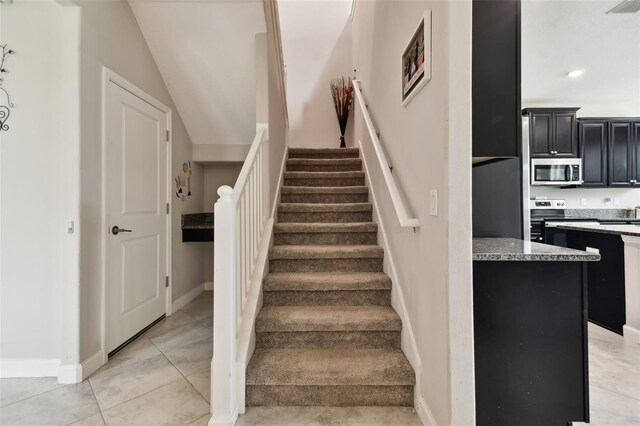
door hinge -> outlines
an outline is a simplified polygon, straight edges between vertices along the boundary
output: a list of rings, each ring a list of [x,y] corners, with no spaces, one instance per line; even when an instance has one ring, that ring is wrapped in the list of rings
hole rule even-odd
[[[170,138],[170,131],[168,130],[166,130],[166,141],[169,142]]]
[[[169,276],[166,276],[165,285],[166,288],[170,287],[169,286]]]
[[[170,204],[168,203],[166,203],[166,214],[169,214],[170,212]]]

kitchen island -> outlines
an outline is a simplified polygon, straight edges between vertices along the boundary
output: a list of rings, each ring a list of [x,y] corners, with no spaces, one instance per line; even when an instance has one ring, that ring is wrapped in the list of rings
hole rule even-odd
[[[582,249],[588,247],[598,249],[603,259],[602,264],[592,266],[589,271],[591,278],[589,286],[590,319],[595,322],[621,334],[635,343],[640,343],[640,225],[634,224],[602,225],[587,225],[571,224],[558,227],[567,230],[567,243],[572,247]]]
[[[586,263],[600,260],[599,254],[507,238],[473,238],[474,335],[476,394],[476,425],[565,425],[569,422],[589,422],[586,275]]]

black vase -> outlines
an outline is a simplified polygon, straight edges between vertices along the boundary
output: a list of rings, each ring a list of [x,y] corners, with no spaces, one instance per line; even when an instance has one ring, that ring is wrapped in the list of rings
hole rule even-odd
[[[344,135],[341,135],[340,138],[340,148],[346,148],[346,145]]]

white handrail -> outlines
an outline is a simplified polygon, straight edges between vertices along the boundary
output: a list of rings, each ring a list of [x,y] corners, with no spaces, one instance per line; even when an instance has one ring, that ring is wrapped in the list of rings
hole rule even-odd
[[[264,203],[269,179],[267,163],[269,152],[265,152],[269,125],[257,124],[256,134],[234,187],[222,186],[218,189],[219,198],[214,207],[215,236],[214,255],[214,314],[213,347],[215,361],[211,367],[212,392],[211,409],[215,424],[233,424],[244,399],[244,365],[238,365],[239,349],[239,335],[254,319],[263,270],[259,266],[266,263],[258,259],[260,253],[267,253],[272,220],[266,218],[264,214],[270,207]],[[253,298],[255,304],[249,300],[251,294]]]
[[[372,120],[365,103],[360,86],[360,80],[353,80],[354,91],[362,112],[367,129],[371,139],[373,148],[375,152],[396,213],[399,222],[401,227],[407,227],[418,228],[420,224],[417,218],[410,218],[408,214],[403,200],[398,189],[395,179],[390,170],[389,164],[383,151],[377,134],[374,127]]]

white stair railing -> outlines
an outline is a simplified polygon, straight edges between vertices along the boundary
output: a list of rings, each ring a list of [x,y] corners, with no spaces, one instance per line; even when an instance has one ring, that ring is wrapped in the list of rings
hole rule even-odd
[[[365,124],[371,140],[373,149],[375,153],[395,210],[400,226],[403,227],[419,228],[420,224],[418,219],[409,217],[408,211],[403,200],[395,179],[391,171],[390,163],[388,162],[383,150],[377,133],[363,97],[360,85],[360,80],[353,80],[354,92],[364,118]],[[360,146],[362,152],[362,146]]]
[[[212,382],[212,418],[210,425],[226,425],[235,423],[240,407],[244,407],[244,363],[238,362],[239,354],[249,343],[240,344],[239,340],[249,340],[240,336],[248,334],[244,329],[251,329],[257,307],[247,305],[248,296],[262,280],[263,267],[257,263],[258,253],[268,247],[269,237],[265,231],[270,231],[265,213],[268,208],[265,204],[266,186],[268,181],[265,150],[265,142],[267,138],[267,125],[258,125],[255,137],[234,188],[223,186],[218,189],[219,198],[214,207],[215,229],[214,264],[214,355],[211,366]]]

